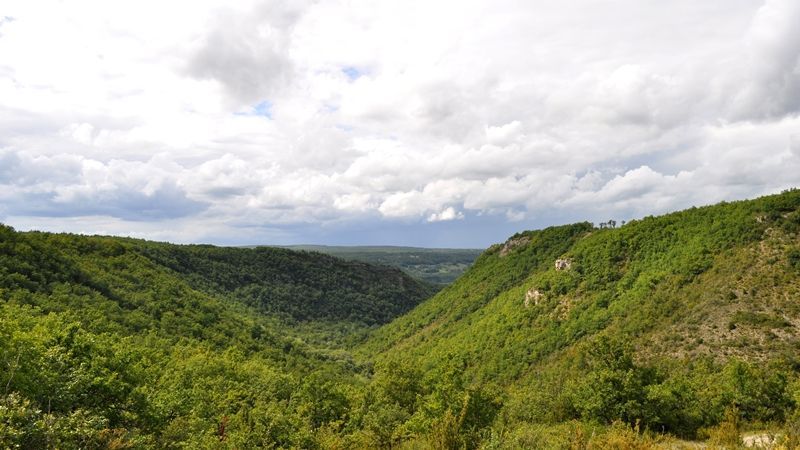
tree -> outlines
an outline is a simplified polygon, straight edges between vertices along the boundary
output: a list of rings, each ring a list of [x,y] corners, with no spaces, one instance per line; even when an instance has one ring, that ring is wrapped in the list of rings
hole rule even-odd
[[[633,425],[637,420],[646,418],[646,386],[649,380],[649,371],[635,365],[632,356],[632,349],[629,342],[616,337],[601,336],[592,342],[587,351],[587,358],[590,370],[588,374],[573,387],[573,404],[584,419],[597,420],[609,424],[616,420],[622,420]]]

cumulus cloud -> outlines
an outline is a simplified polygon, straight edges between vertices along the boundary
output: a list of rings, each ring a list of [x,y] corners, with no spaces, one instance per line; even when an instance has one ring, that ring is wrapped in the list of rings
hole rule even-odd
[[[189,198],[185,189],[180,186],[181,173],[156,158],[144,163],[112,160],[107,164],[75,155],[35,156],[5,152],[0,154],[0,161],[3,167],[0,171],[0,185],[6,188],[0,198],[13,213],[27,216],[60,217],[106,215],[132,221],[145,221],[183,217],[204,211],[208,205],[201,201]]]
[[[198,48],[188,61],[188,72],[196,77],[217,80],[234,99],[244,104],[256,103],[275,96],[291,79],[294,68],[289,52],[292,29],[307,5],[305,2],[272,1],[252,6],[251,10],[240,11],[219,8],[209,22],[207,30]]]
[[[464,216],[462,212],[456,210],[452,207],[448,207],[438,213],[434,213],[429,216],[427,220],[429,222],[435,222],[448,221],[460,219],[464,219]]]
[[[748,64],[746,71],[748,79],[737,99],[740,114],[744,117],[766,118],[783,116],[800,112],[800,29],[797,25],[800,21],[800,3],[790,0],[767,0],[757,12],[745,38]]]
[[[447,245],[477,246],[504,239],[509,230],[587,219],[630,218],[694,205],[766,194],[797,185],[800,162],[800,5],[792,0],[638,2],[634,0],[582,1],[568,7],[545,1],[451,2],[342,0],[225,2],[204,0],[187,5],[149,0],[121,6],[98,2],[32,4],[11,0],[0,15],[0,219],[15,225],[53,229],[61,223],[71,231],[123,233],[162,239],[230,242],[229,235],[245,240],[314,241],[320,236],[363,236],[374,230],[397,230],[394,243],[420,243],[421,231],[453,226],[476,235]]]

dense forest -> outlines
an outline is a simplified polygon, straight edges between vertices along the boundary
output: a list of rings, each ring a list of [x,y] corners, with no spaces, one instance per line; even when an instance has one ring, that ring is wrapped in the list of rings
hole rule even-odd
[[[648,430],[687,439],[738,442],[738,427],[777,430],[792,449],[799,445],[800,339],[800,191],[792,190],[777,196],[692,209],[659,217],[646,217],[617,228],[595,228],[588,222],[521,233],[487,250],[461,279],[406,315],[377,330],[356,352],[381,364],[399,364],[426,374],[456,364],[469,385],[502,390],[503,407],[495,418],[484,445],[505,448],[575,448],[575,440],[603,434],[590,425],[635,427],[643,433],[635,440],[643,445]]]
[[[583,223],[522,232],[486,250],[458,280],[439,291],[395,269],[344,260],[317,253],[268,248],[242,249],[162,244],[130,239],[26,232],[0,227],[0,444],[12,448],[546,448],[680,448],[694,440],[726,448],[741,446],[744,431],[766,433],[758,437],[791,449],[800,446],[800,190],[772,196],[699,208],[600,228]]]
[[[357,335],[408,310],[435,291],[398,270],[337,259],[329,256],[271,248],[243,249],[173,245],[118,238],[16,232],[6,226],[0,227],[0,348],[0,447],[43,448],[212,448],[223,442],[235,449],[250,446],[319,447],[319,428],[350,415],[352,395],[364,386],[363,369],[338,347],[342,335]]]
[[[427,282],[442,286],[451,283],[466,271],[483,251],[476,249],[419,248],[413,247],[375,246],[334,246],[312,245],[296,245],[286,247],[291,249],[313,251],[328,254],[350,260],[361,261],[373,264],[391,266],[400,268],[410,275]]]

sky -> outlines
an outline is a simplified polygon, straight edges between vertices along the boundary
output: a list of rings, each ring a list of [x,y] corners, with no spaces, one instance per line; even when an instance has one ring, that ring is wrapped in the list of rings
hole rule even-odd
[[[626,220],[702,205],[766,195],[800,185],[800,8],[798,0],[528,0],[514,1],[320,0],[236,1],[28,1],[4,0],[0,5],[0,221],[17,229],[119,235],[174,242],[231,245],[277,244],[402,245],[481,248],[502,241],[515,232],[580,221]]]

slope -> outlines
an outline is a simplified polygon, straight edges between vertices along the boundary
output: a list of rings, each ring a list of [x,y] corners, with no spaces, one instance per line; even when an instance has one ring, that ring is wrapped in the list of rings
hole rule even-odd
[[[224,295],[269,314],[275,314],[298,321],[343,321],[374,325],[386,323],[410,309],[436,291],[433,287],[415,280],[397,269],[341,259],[320,253],[268,247],[244,248],[217,247],[208,245],[174,246],[141,241],[137,247],[140,253],[157,264],[173,270],[195,288],[205,292]]]
[[[793,406],[787,380],[797,377],[800,317],[800,191],[794,190],[759,199],[716,205],[632,221],[619,228],[599,228],[583,223],[520,233],[488,249],[460,279],[407,314],[376,331],[359,349],[360,356],[377,360],[379,364],[401,363],[435,375],[455,363],[473,383],[505,385],[507,403],[503,417],[513,422],[561,421],[577,418],[605,421],[621,419],[688,435],[696,433],[700,427],[720,423],[726,408],[736,406],[745,420],[781,420]],[[682,388],[685,403],[703,411],[702,418],[666,417],[668,407],[647,396],[659,391],[676,402]],[[596,379],[610,367],[627,375],[609,384],[606,392],[597,391],[604,384]],[[631,381],[634,373],[638,388],[625,391],[622,380]],[[720,391],[702,391],[704,383],[718,383]],[[684,383],[697,383],[692,387],[674,385],[681,376]],[[766,382],[777,375],[776,385]]]
[[[0,425],[0,446],[30,448],[210,448],[223,442],[232,449],[251,446],[255,438],[263,446],[314,448],[317,444],[316,430],[330,422],[347,418],[351,394],[364,383],[348,355],[339,349],[308,345],[300,321],[346,322],[357,328],[385,321],[421,301],[430,289],[397,270],[343,261],[327,256],[276,249],[222,249],[200,246],[179,246],[118,238],[18,232],[0,225]]]
[[[425,248],[385,246],[335,246],[313,245],[296,245],[286,247],[295,250],[303,250],[320,252],[346,259],[400,268],[414,277],[427,282],[439,285],[446,285],[452,282],[462,274],[475,260],[483,250],[471,249]]]

